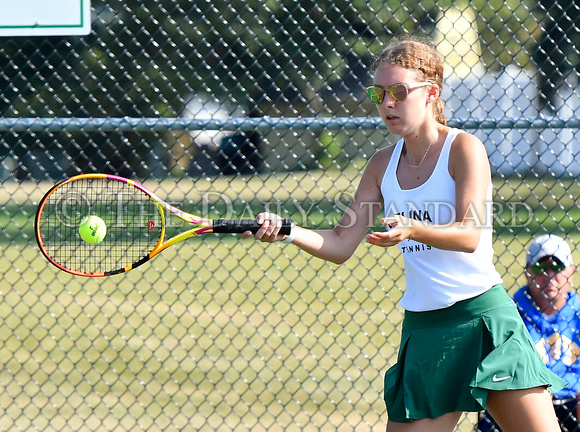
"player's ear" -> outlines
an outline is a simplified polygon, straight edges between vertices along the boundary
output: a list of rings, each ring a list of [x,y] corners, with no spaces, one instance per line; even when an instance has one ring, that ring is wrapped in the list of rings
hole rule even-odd
[[[428,102],[433,103],[439,98],[441,90],[438,84],[434,83],[432,83],[428,88]]]

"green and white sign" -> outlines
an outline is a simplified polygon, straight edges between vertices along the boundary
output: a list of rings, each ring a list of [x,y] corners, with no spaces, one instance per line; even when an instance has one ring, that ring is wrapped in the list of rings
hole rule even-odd
[[[85,35],[89,34],[91,22],[90,7],[90,0],[0,0],[0,36],[48,36]]]

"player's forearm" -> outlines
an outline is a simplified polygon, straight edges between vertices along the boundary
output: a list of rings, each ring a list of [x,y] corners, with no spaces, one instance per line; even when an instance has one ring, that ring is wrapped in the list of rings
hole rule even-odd
[[[416,226],[411,237],[415,241],[430,245],[439,249],[446,250],[451,250],[470,253],[476,250],[480,240],[481,234],[481,228],[464,224],[464,223],[457,222],[449,225],[425,225],[421,224]]]
[[[346,238],[344,231],[338,228],[331,230],[312,230],[294,226],[295,236],[292,243],[311,255],[337,264],[341,264],[351,257],[361,240],[354,242],[354,240]]]

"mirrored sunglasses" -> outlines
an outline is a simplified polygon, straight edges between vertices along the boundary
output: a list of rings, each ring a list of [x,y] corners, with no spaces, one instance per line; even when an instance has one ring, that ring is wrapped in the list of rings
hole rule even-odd
[[[412,86],[402,83],[394,84],[385,89],[379,86],[371,86],[367,88],[368,95],[370,99],[373,103],[378,104],[382,103],[387,91],[392,99],[398,102],[400,102],[406,99],[410,91],[418,88],[431,85],[433,83],[427,82],[422,82]]]
[[[552,270],[554,274],[556,274],[564,270],[566,266],[558,260],[554,260],[539,262],[535,264],[531,265],[531,270],[535,275],[546,274],[548,270]]]

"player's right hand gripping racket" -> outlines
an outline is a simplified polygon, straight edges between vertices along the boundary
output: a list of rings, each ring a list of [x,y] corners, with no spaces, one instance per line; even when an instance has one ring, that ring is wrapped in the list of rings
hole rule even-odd
[[[261,226],[253,219],[208,219],[187,213],[165,202],[141,184],[119,176],[104,174],[82,174],[66,180],[52,187],[45,195],[39,204],[35,221],[35,233],[41,251],[48,260],[60,269],[75,275],[94,277],[107,276],[126,272],[143,264],[170,246],[193,236],[210,233],[242,233],[246,231],[256,232]],[[98,216],[106,226],[106,235],[100,241],[88,242],[81,238],[79,227],[83,219],[88,216]],[[166,240],[166,211],[194,225],[194,227]],[[284,219],[280,234],[290,235],[292,220]]]

